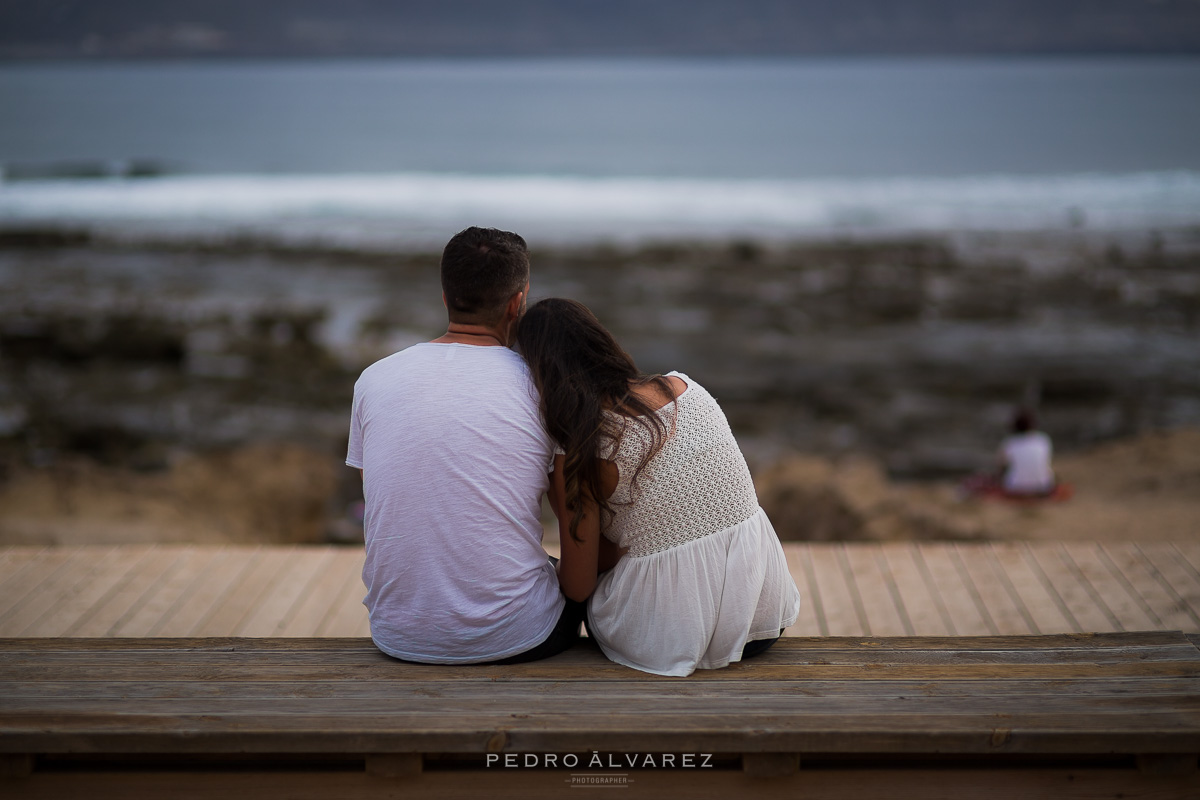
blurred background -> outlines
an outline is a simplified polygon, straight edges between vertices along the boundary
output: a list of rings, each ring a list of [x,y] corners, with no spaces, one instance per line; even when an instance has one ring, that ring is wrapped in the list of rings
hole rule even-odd
[[[436,269],[442,244],[472,223],[519,231],[533,248],[533,295],[576,297],[591,306],[647,371],[682,370],[708,387],[725,408],[781,536],[804,539],[1182,537],[1200,534],[1200,8],[1197,0],[606,0],[367,0],[0,2],[0,543],[162,541],[357,542],[358,476],[342,465],[354,378],[371,361],[445,330]],[[990,467],[1015,407],[1034,406],[1076,493],[1070,502],[1018,507],[961,498],[956,480]]]

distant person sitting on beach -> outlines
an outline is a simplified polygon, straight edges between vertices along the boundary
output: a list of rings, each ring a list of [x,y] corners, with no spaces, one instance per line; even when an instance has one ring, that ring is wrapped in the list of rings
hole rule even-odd
[[[1039,496],[1052,494],[1056,486],[1055,477],[1051,466],[1052,448],[1050,437],[1037,429],[1034,413],[1027,409],[1020,409],[1013,418],[1012,433],[1002,442],[999,455],[1002,465],[1001,488],[1006,494],[1014,496]]]
[[[719,406],[703,387],[683,373],[646,376],[584,305],[571,300],[546,299],[529,308],[517,333],[518,348],[530,364],[546,426],[558,445],[549,497],[559,520],[561,555],[558,571],[563,592],[571,599],[588,601],[588,632],[612,661],[660,675],[686,676],[699,668],[718,668],[765,651],[797,617],[801,600],[774,529],[759,505],[749,470]]]
[[[1010,435],[1003,440],[997,455],[998,466],[994,473],[973,475],[962,482],[959,489],[966,495],[977,495],[1019,499],[1046,497],[1054,495],[1059,487],[1051,467],[1052,445],[1049,436],[1037,429],[1035,416],[1031,410],[1021,408],[1014,416]],[[1070,492],[1066,491],[1062,497],[1069,496]]]
[[[541,422],[536,393],[524,361],[510,347],[529,292],[529,262],[525,241],[515,233],[470,227],[446,244],[441,263],[441,281],[450,323],[444,336],[400,351],[366,368],[355,385],[347,464],[362,470],[364,497],[365,562],[363,572],[372,639],[382,652],[403,660],[428,663],[514,663],[552,656],[577,642],[584,606],[563,599],[554,567],[542,546],[541,499],[547,488],[553,446]]]

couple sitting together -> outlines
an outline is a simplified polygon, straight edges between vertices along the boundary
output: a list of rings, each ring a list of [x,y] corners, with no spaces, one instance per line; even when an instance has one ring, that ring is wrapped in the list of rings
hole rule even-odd
[[[589,634],[612,661],[651,673],[684,677],[699,668],[718,668],[766,650],[797,617],[800,599],[775,532],[757,501],[749,470],[720,408],[704,388],[682,373],[645,376],[584,305],[564,299],[545,299],[526,310],[530,270],[526,244],[518,234],[471,227],[454,236],[444,250],[440,273],[449,322],[447,334],[384,358],[364,371],[355,388],[347,464],[363,471],[366,555],[363,573],[372,639],[384,653],[406,661],[435,664],[515,664],[556,655],[576,642],[585,617]],[[546,494],[559,520],[561,559],[555,564],[542,548],[541,501]]]

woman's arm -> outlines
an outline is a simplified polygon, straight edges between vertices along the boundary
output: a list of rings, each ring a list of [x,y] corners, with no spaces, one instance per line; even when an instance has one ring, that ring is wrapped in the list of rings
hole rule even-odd
[[[598,565],[598,570],[601,574],[615,567],[620,558],[625,555],[627,551],[602,535],[599,542]]]
[[[560,554],[558,573],[561,590],[566,597],[578,601],[585,601],[595,588],[598,573],[599,525],[598,509],[594,501],[585,501],[584,514],[576,530],[577,539],[569,533],[571,516],[565,504],[564,456],[558,454],[555,458],[555,468],[551,476],[549,500],[559,522]]]

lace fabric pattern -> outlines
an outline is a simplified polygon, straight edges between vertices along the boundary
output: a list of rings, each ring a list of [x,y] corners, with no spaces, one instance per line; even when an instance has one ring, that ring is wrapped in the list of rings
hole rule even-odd
[[[705,389],[682,373],[672,372],[687,384],[685,392],[656,412],[667,426],[668,435],[662,446],[633,480],[638,463],[652,445],[651,434],[639,423],[610,413],[611,430],[617,441],[600,455],[617,463],[619,482],[610,500],[616,514],[603,534],[628,551],[628,557],[641,557],[658,553],[731,527],[752,517],[759,507],[750,472],[719,404]]]

